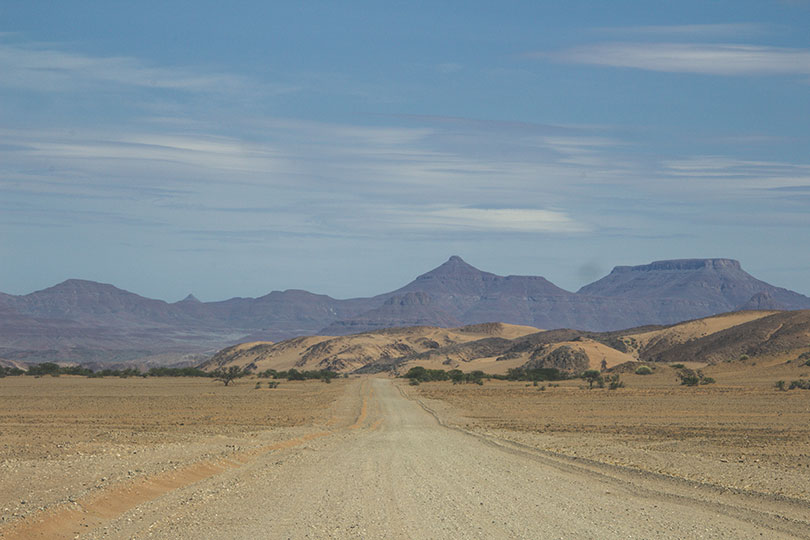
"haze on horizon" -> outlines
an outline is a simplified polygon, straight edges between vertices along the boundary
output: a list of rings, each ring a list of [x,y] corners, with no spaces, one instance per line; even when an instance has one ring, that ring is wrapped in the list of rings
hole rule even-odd
[[[676,258],[734,258],[750,273],[773,284],[810,295],[810,100],[810,0],[687,2],[656,6],[640,1],[615,2],[407,3],[249,2],[227,7],[213,2],[50,4],[0,0],[0,291],[20,295],[75,277],[104,282],[150,297],[176,301],[191,291],[204,302],[295,287],[344,299],[391,290],[457,254],[476,267],[499,274],[541,275],[571,291],[606,274],[612,267]]]

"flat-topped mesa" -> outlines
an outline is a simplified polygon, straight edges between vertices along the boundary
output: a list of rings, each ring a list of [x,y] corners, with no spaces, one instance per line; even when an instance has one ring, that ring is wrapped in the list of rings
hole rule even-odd
[[[810,306],[810,299],[797,293],[773,286],[755,278],[743,270],[739,262],[732,259],[713,258],[709,259],[689,259],[657,261],[646,265],[617,267],[607,276],[580,289],[577,294],[594,296],[633,299],[649,302],[654,299],[668,299],[667,308],[672,310],[670,320],[685,319],[685,311],[682,306],[691,305],[696,318],[711,313],[718,313],[756,306],[779,306],[784,309],[805,309]],[[767,298],[758,296],[751,302],[757,293],[767,293]]]
[[[615,266],[611,273],[612,274],[631,272],[668,271],[690,271],[706,269],[722,270],[720,269],[742,270],[739,261],[732,259],[716,258],[714,259],[680,259],[656,261],[645,265],[629,266]]]

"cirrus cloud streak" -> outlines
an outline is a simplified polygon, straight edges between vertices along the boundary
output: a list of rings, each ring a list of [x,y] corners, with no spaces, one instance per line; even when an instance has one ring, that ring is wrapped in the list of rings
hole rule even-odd
[[[660,72],[706,74],[732,76],[755,75],[810,75],[810,50],[739,44],[677,43],[649,43],[617,42],[580,46],[554,53],[530,53],[530,57],[551,59],[562,62],[647,70]]]

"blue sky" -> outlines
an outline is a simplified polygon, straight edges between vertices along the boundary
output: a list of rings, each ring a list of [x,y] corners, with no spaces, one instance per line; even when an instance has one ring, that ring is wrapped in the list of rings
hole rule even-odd
[[[112,283],[143,295],[175,301],[191,291],[204,300],[261,295],[275,289],[301,288],[338,297],[364,296],[392,290],[457,253],[477,267],[497,273],[541,275],[572,291],[621,264],[640,264],[664,258],[731,257],[758,278],[810,295],[810,0],[663,2],[234,2],[0,2],[0,291],[20,295],[74,277]]]

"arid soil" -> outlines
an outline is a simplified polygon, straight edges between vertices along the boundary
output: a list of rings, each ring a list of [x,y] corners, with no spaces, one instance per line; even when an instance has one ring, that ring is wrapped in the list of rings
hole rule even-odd
[[[679,385],[672,369],[658,367],[654,376],[622,375],[628,387],[615,390],[586,388],[581,380],[533,385],[525,383],[492,381],[483,386],[427,383],[414,390],[453,425],[512,441],[558,455],[643,471],[721,488],[794,499],[810,504],[810,392],[802,390],[779,392],[773,387],[773,378],[810,372],[810,368],[791,368],[777,365],[757,376],[751,366],[713,366],[703,370],[721,381],[712,385],[689,387]]]
[[[63,376],[58,378],[8,377],[0,380],[0,526],[63,504],[76,502],[108,488],[179,470],[192,464],[214,461],[270,444],[323,430],[325,426],[347,421],[354,413],[345,401],[345,385],[358,383],[338,379],[327,385],[321,382],[281,382],[278,388],[269,389],[263,380],[261,389],[255,389],[256,381],[241,379],[226,387],[210,379],[192,378],[115,378],[93,379]]]
[[[805,369],[779,365],[759,380],[744,376],[752,368],[724,367],[726,382],[711,387],[677,388],[671,369],[662,367],[648,377],[624,375],[629,387],[613,391],[580,389],[581,381],[569,381],[545,390],[524,383],[488,382],[482,386],[427,383],[415,387],[387,378],[342,378],[328,385],[321,382],[285,383],[276,389],[254,389],[255,380],[241,379],[228,389],[207,379],[148,379],[8,378],[0,380],[2,448],[0,493],[4,522],[0,523],[1,538],[166,538],[594,538],[810,538],[808,479],[808,418],[810,391],[775,392],[768,379],[781,370]]]

